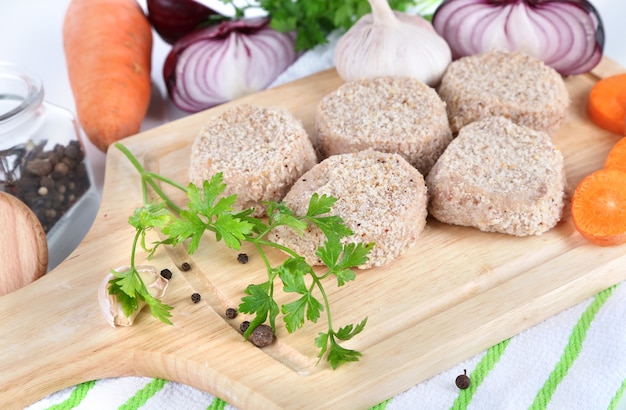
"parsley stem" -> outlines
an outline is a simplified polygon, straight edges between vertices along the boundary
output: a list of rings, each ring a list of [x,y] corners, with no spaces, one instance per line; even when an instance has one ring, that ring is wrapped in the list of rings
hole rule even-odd
[[[132,271],[136,270],[135,265],[135,258],[137,246],[138,241],[141,236],[143,231],[139,229],[137,229],[134,237],[132,247],[130,260],[130,264]]]
[[[325,308],[326,312],[329,335],[332,336],[333,332],[332,317],[330,307],[330,303],[328,297],[322,284],[319,277],[315,274],[312,269],[310,273],[314,283],[317,287],[321,294],[324,301]]]
[[[248,240],[253,243],[258,253],[261,257],[268,272],[272,269],[271,265],[269,261],[265,252],[264,252],[262,247],[259,241],[255,240]]]
[[[155,192],[175,213],[179,214],[181,210],[163,191],[154,181],[151,177],[146,181],[148,182]],[[146,202],[145,198],[144,197],[144,202]],[[143,180],[144,176],[142,176]]]
[[[186,193],[187,189],[183,186],[170,179],[154,173],[146,171],[135,156],[123,145],[120,143],[114,143],[115,147],[119,149],[124,154],[141,176],[142,184],[143,202],[148,203],[148,197],[146,184],[149,184],[160,198],[164,200],[171,209],[178,214],[181,210],[158,185],[154,180],[159,180],[179,189]]]
[[[180,190],[185,193],[189,190],[185,187],[168,178],[158,174],[151,172],[147,171],[146,170],[145,175],[155,179],[159,180],[168,184]]]
[[[262,239],[259,239],[259,237],[247,239],[245,240],[251,242],[256,245],[267,246],[284,252],[295,258],[299,258],[301,256],[291,249],[287,247],[277,243]]]

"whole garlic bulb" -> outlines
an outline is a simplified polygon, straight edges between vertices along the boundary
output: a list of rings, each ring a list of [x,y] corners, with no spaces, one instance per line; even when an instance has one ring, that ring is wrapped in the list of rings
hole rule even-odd
[[[369,0],[373,12],[365,15],[339,39],[334,52],[334,62],[337,72],[344,81],[350,81],[365,77],[386,76],[405,76],[415,78],[433,87],[438,84],[451,61],[451,50],[447,43],[434,29],[431,23],[421,17],[392,10],[386,0]]]

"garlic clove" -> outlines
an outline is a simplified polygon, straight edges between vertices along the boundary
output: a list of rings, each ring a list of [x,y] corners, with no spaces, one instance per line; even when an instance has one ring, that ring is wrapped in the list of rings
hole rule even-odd
[[[434,29],[431,23],[419,16],[391,10],[386,0],[370,0],[373,12],[363,16],[339,39],[334,52],[334,63],[338,73],[344,81],[348,81],[379,76],[403,76],[415,78],[431,86],[437,86],[452,59],[450,48],[447,43]]]
[[[105,319],[112,327],[121,326],[131,326],[134,322],[135,318],[147,303],[143,301],[138,301],[138,309],[129,316],[125,315],[122,305],[117,300],[117,296],[109,293],[109,281],[115,277],[112,273],[108,273],[100,284],[98,292],[98,299],[101,311]],[[141,265],[136,268],[150,294],[154,297],[158,299],[164,296],[169,282],[168,280],[161,276],[155,267],[148,265]],[[122,272],[130,269],[130,266],[123,266],[114,270],[117,272]]]

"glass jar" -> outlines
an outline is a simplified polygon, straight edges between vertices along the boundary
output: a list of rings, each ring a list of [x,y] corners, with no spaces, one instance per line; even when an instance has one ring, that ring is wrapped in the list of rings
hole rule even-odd
[[[0,189],[22,200],[35,214],[44,228],[48,244],[48,271],[52,270],[77,247],[93,223],[99,206],[100,200],[82,142],[78,124],[72,113],[44,100],[44,87],[39,79],[8,63],[0,63]]]

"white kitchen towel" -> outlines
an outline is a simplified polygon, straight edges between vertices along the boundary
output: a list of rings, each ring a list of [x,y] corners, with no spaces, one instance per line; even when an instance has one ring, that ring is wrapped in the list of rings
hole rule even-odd
[[[418,409],[463,409],[490,410],[509,409],[626,410],[626,282],[622,282],[567,310],[410,389],[375,406],[375,410]],[[28,410],[53,409],[84,409],[88,410],[131,409],[153,410],[234,409],[231,405],[209,394],[178,383],[143,377],[123,377],[88,382],[51,395],[28,407]],[[332,57],[337,36],[331,34],[329,43],[306,53],[291,67],[277,79],[273,87],[333,66]],[[472,384],[464,391],[455,386],[455,378],[466,370]]]

